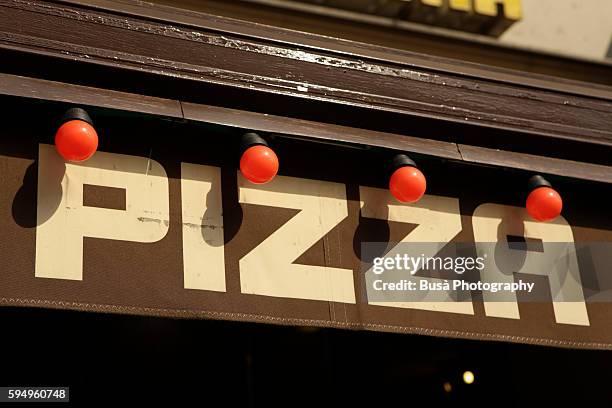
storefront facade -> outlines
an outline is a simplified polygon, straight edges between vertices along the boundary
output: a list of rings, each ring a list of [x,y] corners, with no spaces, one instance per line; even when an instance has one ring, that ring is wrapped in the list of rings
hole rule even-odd
[[[0,3],[0,44],[2,59],[0,78],[4,123],[0,145],[2,272],[0,304],[129,314],[211,319],[407,333],[578,348],[611,349],[609,292],[612,285],[607,275],[612,259],[607,251],[574,251],[578,274],[559,277],[523,262],[514,272],[544,289],[545,301],[519,297],[501,302],[478,293],[447,292],[444,300],[379,304],[368,299],[364,269],[363,243],[461,242],[476,254],[478,241],[506,243],[514,236],[526,241],[605,244],[612,241],[612,222],[609,215],[612,175],[612,90],[607,86],[429,56],[164,7],[111,1],[22,2],[17,0]],[[74,105],[87,110],[101,139],[97,154],[82,164],[65,163],[55,151],[53,137],[62,114]],[[251,131],[263,136],[277,153],[282,167],[274,181],[264,185],[251,185],[238,171],[240,137]],[[389,163],[397,153],[409,154],[427,176],[427,194],[415,205],[398,204],[388,191]],[[549,223],[536,222],[525,212],[526,182],[534,174],[543,174],[564,197],[563,216]],[[555,288],[579,287],[583,298],[554,302]],[[450,276],[422,276],[434,282],[454,278]]]

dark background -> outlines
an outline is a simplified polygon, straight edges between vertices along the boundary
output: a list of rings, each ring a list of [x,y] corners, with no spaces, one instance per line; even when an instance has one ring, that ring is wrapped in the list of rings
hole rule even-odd
[[[611,406],[612,394],[609,384],[612,352],[562,349],[492,342],[457,340],[410,335],[309,328],[301,328],[200,320],[184,320],[37,309],[4,308],[0,309],[0,346],[2,351],[0,386],[71,386],[71,403],[82,405],[135,403],[159,403],[163,406],[244,406],[248,407],[293,406],[407,406],[424,403],[430,406],[577,406]],[[466,369],[475,372],[475,382],[469,386],[463,383],[462,374]],[[444,392],[444,382],[452,384],[452,392]]]

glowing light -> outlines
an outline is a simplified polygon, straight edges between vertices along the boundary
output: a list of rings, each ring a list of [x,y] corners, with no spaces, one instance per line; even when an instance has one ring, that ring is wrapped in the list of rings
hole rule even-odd
[[[443,388],[446,393],[450,393],[452,391],[452,387],[451,383],[447,382],[446,381],[443,385]]]
[[[471,384],[473,383],[475,379],[474,374],[470,371],[465,371],[463,374],[463,381],[467,384]]]

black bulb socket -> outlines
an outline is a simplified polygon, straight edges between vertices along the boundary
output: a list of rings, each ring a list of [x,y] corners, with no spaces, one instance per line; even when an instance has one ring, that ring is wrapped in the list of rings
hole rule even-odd
[[[240,150],[240,154],[242,154],[249,148],[253,146],[258,145],[269,146],[265,139],[264,139],[256,133],[252,132],[241,135],[239,148]]]
[[[391,173],[393,173],[398,169],[402,167],[410,166],[411,167],[418,168],[416,164],[410,157],[405,154],[398,154],[393,157],[393,158],[391,162]]]
[[[528,181],[528,191],[529,193],[538,188],[543,187],[551,187],[552,189],[552,184],[543,177],[544,176],[538,175],[533,175]]]
[[[87,112],[83,109],[78,107],[72,107],[65,112],[61,118],[59,124],[60,126],[69,121],[74,120],[80,120],[85,122],[93,126],[93,122],[91,118]]]

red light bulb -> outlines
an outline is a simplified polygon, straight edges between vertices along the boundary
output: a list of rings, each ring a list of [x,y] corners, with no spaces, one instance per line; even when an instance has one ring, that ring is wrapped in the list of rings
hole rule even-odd
[[[424,194],[426,190],[426,179],[422,172],[418,168],[411,166],[404,166],[395,170],[390,179],[389,184],[389,189],[396,199],[405,203],[413,203],[419,200]]]
[[[240,165],[240,169],[244,177],[253,183],[258,184],[263,184],[272,180],[278,172],[279,166],[279,161],[277,156],[273,150],[267,146],[258,144],[247,148],[241,156]]]
[[[92,125],[89,116],[83,109],[77,108],[70,108],[64,115],[62,119],[62,124],[58,129],[55,136],[55,144],[57,152],[67,161],[79,162],[87,160],[95,153],[98,146],[98,136],[96,131]]]
[[[526,201],[526,209],[531,217],[538,221],[549,221],[554,219],[559,216],[562,210],[562,198],[555,190],[548,186],[542,186],[534,189],[529,195]]]

